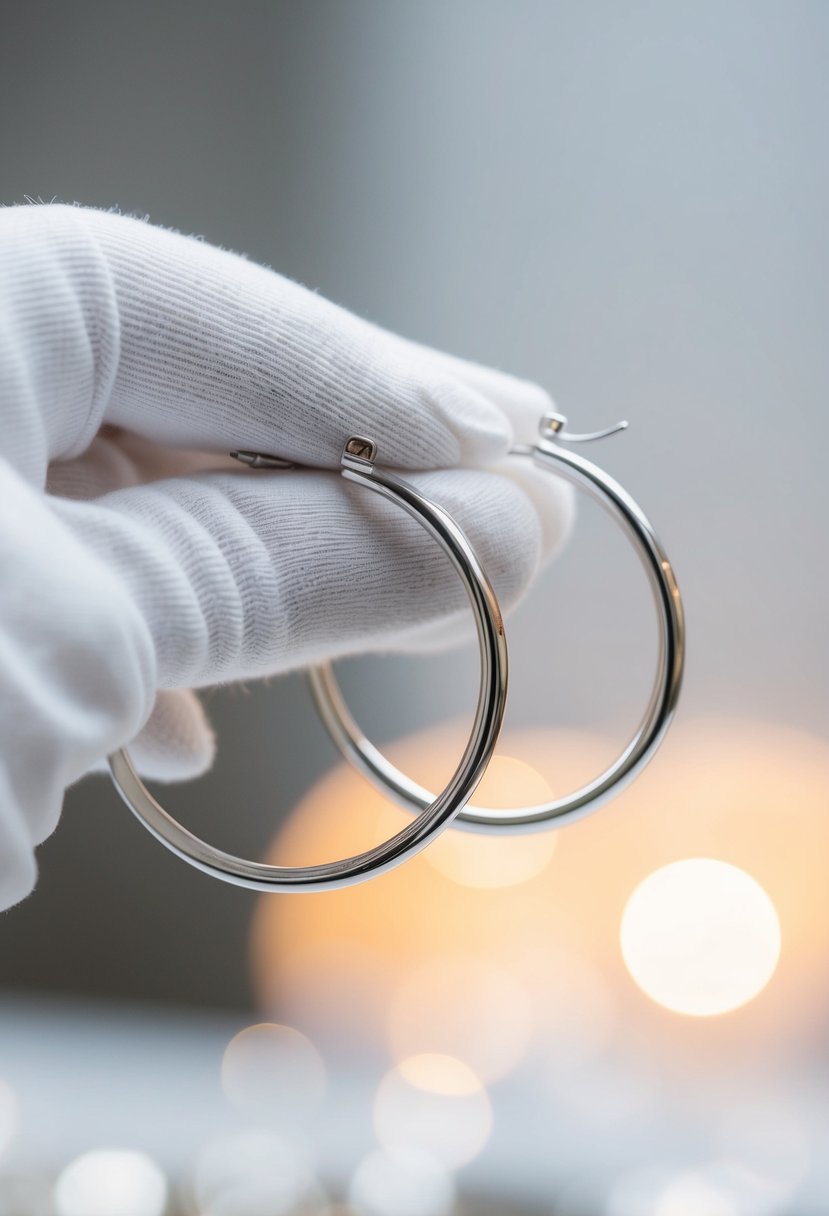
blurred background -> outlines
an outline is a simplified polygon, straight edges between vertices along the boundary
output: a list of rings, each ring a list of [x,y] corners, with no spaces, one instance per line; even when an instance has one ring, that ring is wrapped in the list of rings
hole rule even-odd
[[[829,8],[818,0],[702,0],[698,4],[492,0],[128,4],[6,1],[0,49],[2,203],[54,198],[134,212],[261,260],[389,329],[543,383],[579,431],[629,418],[631,430],[590,452],[640,500],[668,548],[686,601],[690,653],[681,710],[664,748],[638,783],[599,815],[558,832],[494,844],[454,832],[411,863],[363,888],[320,896],[262,898],[209,881],[162,850],[132,819],[105,778],[88,778],[69,793],[59,831],[41,850],[36,893],[0,919],[0,1211],[82,1216],[158,1216],[166,1210],[248,1216],[297,1212],[436,1216],[456,1210],[642,1216],[721,1216],[824,1211],[829,1187],[826,1026],[829,1019],[829,775],[825,562],[829,266],[826,229]],[[570,545],[511,619],[511,702],[502,746],[489,778],[489,802],[533,802],[591,776],[617,753],[638,721],[655,657],[653,611],[641,571],[610,521],[584,502]],[[164,798],[198,832],[238,853],[318,861],[370,843],[404,820],[336,760],[299,677],[206,695],[220,741],[215,771]],[[385,658],[343,667],[342,682],[359,721],[418,778],[437,782],[450,771],[474,702],[475,655],[465,651],[434,659]]]

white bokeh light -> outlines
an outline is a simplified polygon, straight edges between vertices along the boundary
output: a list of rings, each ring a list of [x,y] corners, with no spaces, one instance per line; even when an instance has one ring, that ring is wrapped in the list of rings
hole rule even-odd
[[[488,1095],[476,1075],[461,1061],[445,1055],[430,1053],[408,1058],[385,1075],[377,1091],[374,1108],[374,1125],[379,1142],[389,1152],[405,1149],[417,1149],[433,1157],[449,1168],[455,1168],[472,1160],[486,1144],[492,1128],[492,1111]]]
[[[671,1011],[694,1016],[711,1016],[726,1013],[747,1003],[765,987],[775,970],[780,955],[780,925],[773,903],[758,882],[740,868],[717,860],[693,858],[666,865],[643,880],[628,899],[621,923],[621,947],[625,963],[636,984],[653,1000]]]
[[[658,1197],[652,1210],[653,1216],[744,1216],[746,1208],[739,1207],[729,1194],[703,1175],[689,1172],[679,1175],[668,1183]]]
[[[355,1170],[348,1194],[350,1207],[361,1216],[447,1216],[454,1209],[455,1189],[451,1174],[448,1169],[429,1155],[411,1148],[399,1148],[387,1152],[377,1151],[366,1157]]]
[[[247,1130],[219,1138],[206,1144],[200,1153],[195,1172],[194,1189],[201,1216],[321,1216],[328,1211],[328,1203],[323,1189],[311,1169],[306,1156],[295,1143],[289,1142],[272,1132],[261,1130]]]
[[[140,1152],[121,1149],[96,1149],[73,1160],[62,1172],[55,1183],[54,1202],[56,1216],[161,1216],[166,1209],[168,1188],[164,1174],[151,1158]]]
[[[325,1067],[318,1051],[307,1037],[293,1028],[273,1023],[263,1023],[248,1027],[234,1036],[225,1050],[221,1070],[222,1086],[229,1101],[239,1110],[275,1123],[295,1125],[309,1118],[321,1103],[326,1083]]]
[[[744,1159],[720,1158],[697,1164],[692,1168],[670,1170],[666,1165],[655,1165],[634,1170],[617,1178],[608,1190],[602,1216],[783,1216],[791,1210],[792,1189],[782,1190],[756,1175]]]

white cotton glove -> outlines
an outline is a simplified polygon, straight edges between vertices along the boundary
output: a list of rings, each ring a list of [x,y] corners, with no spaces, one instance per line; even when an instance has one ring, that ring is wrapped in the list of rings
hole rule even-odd
[[[204,243],[117,215],[59,205],[0,210],[0,490],[4,519],[0,548],[0,906],[22,898],[35,882],[33,847],[55,828],[64,789],[113,749],[128,742],[145,773],[169,778],[202,772],[213,756],[212,734],[193,687],[268,674],[363,650],[420,647],[446,639],[468,611],[463,586],[437,547],[399,508],[342,479],[338,471],[343,442],[354,433],[375,439],[382,464],[407,470],[409,479],[453,513],[476,547],[505,609],[515,603],[568,528],[570,498],[559,482],[506,455],[511,443],[531,438],[549,398],[534,386],[395,338],[274,273]],[[273,452],[306,468],[254,473],[233,465],[226,454],[235,447]]]

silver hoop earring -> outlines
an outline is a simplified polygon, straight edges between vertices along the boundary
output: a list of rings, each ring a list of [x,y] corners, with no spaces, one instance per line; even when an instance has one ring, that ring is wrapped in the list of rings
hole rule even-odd
[[[421,525],[446,553],[464,583],[475,620],[480,652],[481,670],[478,703],[472,730],[459,766],[443,792],[436,798],[429,797],[413,822],[384,843],[351,857],[317,865],[294,867],[276,866],[240,858],[213,847],[183,827],[156,801],[136,772],[125,748],[109,756],[111,776],[122,798],[138,819],[160,842],[185,861],[204,872],[235,885],[259,891],[316,891],[342,888],[391,869],[419,851],[449,825],[474,792],[495,749],[505,710],[507,686],[507,652],[501,614],[493,589],[468,539],[449,514],[406,482],[376,467],[376,445],[370,440],[354,437],[346,443],[341,462],[341,475],[398,504]],[[288,468],[291,462],[259,453],[240,452],[231,454],[252,468]]]
[[[475,830],[534,831],[551,824],[559,825],[576,819],[602,806],[637,776],[658,749],[673,716],[681,687],[685,647],[685,630],[682,603],[672,567],[646,516],[626,491],[600,468],[563,448],[561,444],[597,440],[627,427],[626,421],[596,434],[566,435],[566,417],[552,412],[542,418],[537,443],[514,448],[512,454],[532,459],[537,466],[560,475],[595,499],[620,526],[640,558],[651,585],[659,619],[659,654],[653,691],[640,726],[618,759],[595,780],[568,796],[543,804],[504,809],[469,806],[456,817],[455,826]],[[430,803],[433,795],[395,768],[364,736],[345,704],[330,664],[310,668],[308,675],[314,700],[331,737],[343,756],[385,794],[406,810],[419,811]]]

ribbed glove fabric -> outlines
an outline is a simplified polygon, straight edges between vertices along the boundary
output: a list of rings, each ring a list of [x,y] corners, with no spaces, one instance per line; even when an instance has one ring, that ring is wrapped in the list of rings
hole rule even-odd
[[[467,610],[463,586],[437,547],[402,511],[338,476],[342,443],[354,433],[375,439],[382,464],[397,468],[454,515],[476,547],[506,609],[516,602],[568,529],[571,498],[558,482],[505,455],[513,442],[530,439],[549,400],[537,386],[428,350],[384,332],[277,274],[200,241],[119,214],[52,205],[0,210],[0,503],[0,906],[9,906],[31,891],[37,875],[33,848],[55,828],[65,788],[126,742],[145,774],[172,780],[204,771],[213,757],[213,734],[192,689],[213,683],[273,674],[318,660],[368,650],[417,648],[451,641]],[[305,467],[255,473],[234,465],[226,454],[237,447],[276,453]]]

